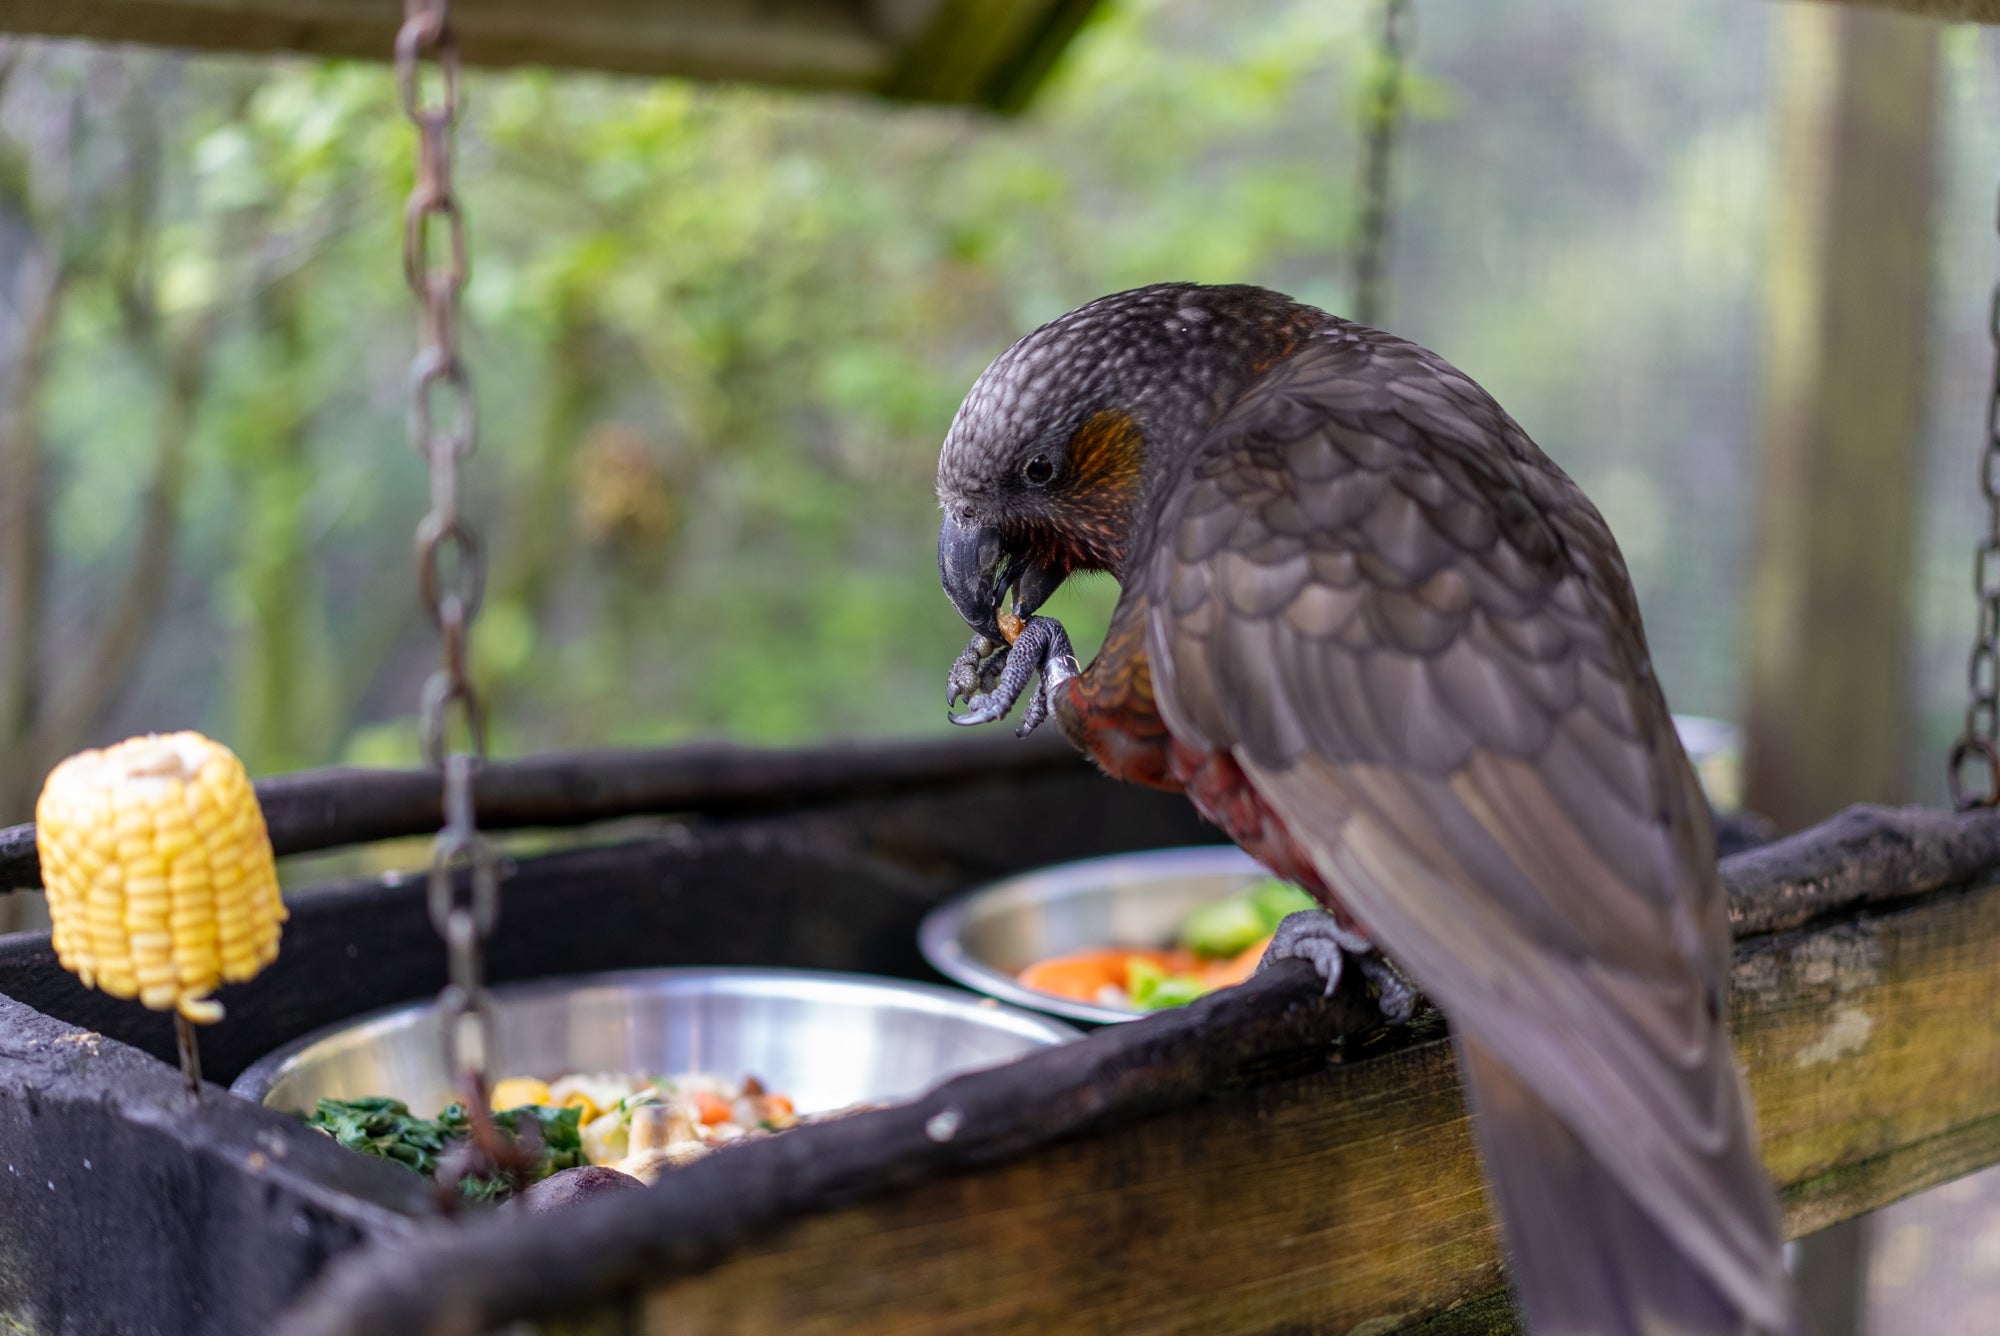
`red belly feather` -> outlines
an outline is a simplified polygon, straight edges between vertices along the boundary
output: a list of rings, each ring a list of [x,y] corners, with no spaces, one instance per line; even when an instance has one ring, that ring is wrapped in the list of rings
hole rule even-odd
[[[1186,794],[1199,813],[1280,878],[1300,885],[1351,929],[1356,925],[1276,812],[1264,801],[1230,753],[1192,748],[1172,737],[1152,706],[1150,690],[1122,694],[1118,706],[1092,705],[1093,693],[1081,678],[1073,679],[1058,711],[1059,722],[1070,739],[1111,778]]]

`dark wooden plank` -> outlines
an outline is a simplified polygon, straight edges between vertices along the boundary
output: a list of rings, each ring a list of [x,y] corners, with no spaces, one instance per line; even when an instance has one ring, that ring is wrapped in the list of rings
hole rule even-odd
[[[1903,900],[1962,883],[2000,865],[2000,812],[1957,814],[1929,809],[1855,806],[1801,833],[1736,854],[1723,862],[1723,875],[1729,887],[1732,928],[1739,937],[1800,927],[1812,920],[1866,905]]]
[[[1090,774],[1090,766],[1052,733],[1027,740],[990,736],[928,742],[771,749],[715,744],[648,750],[601,750],[551,753],[485,765],[474,783],[481,826],[490,830],[577,826],[638,815],[693,814],[714,816],[793,810],[837,801],[921,792],[987,777]],[[442,822],[441,783],[432,771],[331,768],[267,777],[254,785],[276,851],[281,857],[434,832]],[[32,824],[0,829],[0,887],[40,885]]]
[[[266,1331],[280,1308],[333,1256],[367,1238],[407,1233],[410,1214],[424,1210],[429,1195],[420,1179],[385,1163],[354,1155],[292,1120],[207,1087],[199,1109],[191,1104],[177,1072],[138,1052],[0,998],[0,1290],[0,1328],[10,1332],[247,1333]]]

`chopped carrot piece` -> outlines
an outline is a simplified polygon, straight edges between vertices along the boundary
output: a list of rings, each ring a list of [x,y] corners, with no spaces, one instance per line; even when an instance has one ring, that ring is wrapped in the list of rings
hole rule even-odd
[[[1055,995],[1085,1001],[1094,1001],[1104,987],[1125,987],[1127,950],[1108,948],[1078,952],[1035,962],[1020,973],[1019,979],[1024,986]]]
[[[709,1091],[698,1091],[694,1096],[695,1110],[697,1119],[702,1125],[713,1126],[731,1121],[733,1112],[730,1102]]]
[[[1030,965],[1019,974],[1019,982],[1030,988],[1079,1001],[1096,1002],[1104,988],[1128,989],[1130,964],[1135,958],[1148,961],[1169,974],[1192,973],[1201,966],[1197,958],[1185,950],[1156,950],[1125,948],[1097,948],[1050,958]]]

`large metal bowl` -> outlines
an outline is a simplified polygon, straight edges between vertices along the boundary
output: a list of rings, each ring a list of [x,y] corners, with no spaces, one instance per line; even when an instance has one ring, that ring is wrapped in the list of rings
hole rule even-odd
[[[548,1078],[571,1072],[711,1073],[731,1078],[750,1073],[791,1096],[802,1113],[913,1098],[947,1076],[1008,1061],[1033,1049],[1077,1037],[1071,1026],[947,988],[853,975],[747,968],[662,969],[552,979],[494,988],[498,1053],[493,1073]],[[443,1066],[437,1010],[427,1001],[394,1007],[312,1034],[269,1054],[244,1071],[230,1088],[235,1095],[285,1110],[307,1111],[322,1097],[388,1096],[427,1116],[456,1097]]]
[[[1059,997],[1022,986],[1015,977],[1027,965],[1047,957],[1095,947],[1163,945],[1171,941],[1182,918],[1201,905],[1239,892],[1270,875],[1254,860],[1233,846],[1198,846],[1071,862],[1006,879],[949,902],[926,917],[920,928],[920,949],[935,969],[967,987],[1011,1003],[1085,1022],[1106,1023],[1132,1020],[1142,1013]]]

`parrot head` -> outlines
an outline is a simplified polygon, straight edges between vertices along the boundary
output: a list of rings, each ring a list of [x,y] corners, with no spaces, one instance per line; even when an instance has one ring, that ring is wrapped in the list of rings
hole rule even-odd
[[[1010,586],[1021,618],[1031,615],[1073,573],[1102,570],[1121,577],[1144,495],[1207,429],[1254,375],[1293,347],[1302,329],[1325,316],[1262,288],[1161,284],[1100,298],[1028,334],[999,356],[976,381],[949,428],[939,462],[936,491],[943,510],[939,539],[940,581],[968,626],[998,644],[998,614]]]

